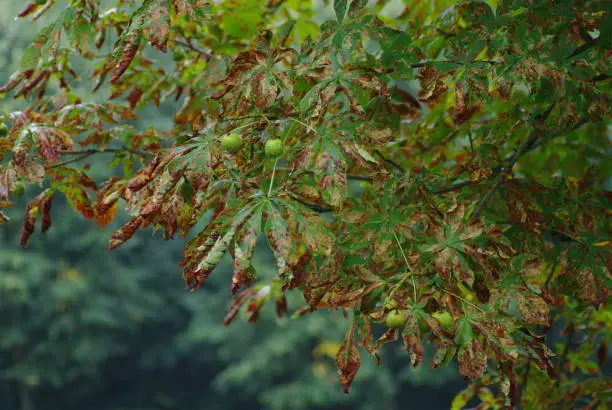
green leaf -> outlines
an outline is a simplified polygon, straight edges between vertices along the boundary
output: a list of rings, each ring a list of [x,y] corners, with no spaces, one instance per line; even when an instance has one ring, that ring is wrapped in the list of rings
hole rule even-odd
[[[471,323],[470,319],[467,315],[461,317],[457,322],[457,328],[454,341],[460,346],[462,346],[470,342],[474,337]]]
[[[334,9],[336,17],[340,25],[343,21],[345,17],[349,0],[334,0]]]

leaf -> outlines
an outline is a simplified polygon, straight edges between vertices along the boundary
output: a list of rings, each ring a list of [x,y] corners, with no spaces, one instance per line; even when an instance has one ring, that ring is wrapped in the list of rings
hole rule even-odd
[[[265,221],[264,231],[268,239],[271,248],[276,258],[277,266],[280,275],[289,275],[291,272],[291,267],[296,263],[295,245],[289,233],[287,222],[282,216],[280,212],[273,203],[267,203],[264,209]]]
[[[460,347],[457,357],[459,364],[459,371],[464,376],[473,379],[481,376],[487,370],[487,356],[482,346],[478,340],[473,339]]]
[[[336,364],[340,374],[340,381],[343,387],[344,393],[349,393],[350,386],[360,367],[360,357],[359,352],[355,344],[355,323],[353,322],[347,331],[343,342],[340,347],[336,356]]]
[[[41,228],[41,232],[46,232],[50,228],[52,224],[51,213],[52,201],[53,197],[49,195],[49,197],[42,201],[41,205],[42,209]]]
[[[249,217],[254,210],[252,205],[246,204],[241,208],[242,203],[238,202],[233,204],[215,217],[206,228],[188,243],[185,249],[181,265],[184,269],[184,276],[187,286],[194,290],[198,289],[203,280],[209,275],[221,260],[230,246],[236,234],[248,220]]]
[[[169,19],[168,8],[165,1],[155,0],[148,3],[148,7],[146,10],[147,19],[143,28],[143,36],[149,40],[151,44],[163,52],[167,52],[167,43],[169,35]]]
[[[85,189],[79,186],[75,185],[60,185],[56,188],[64,194],[69,203],[75,210],[83,215],[87,219],[92,219],[96,216],[90,199]]]
[[[473,396],[474,396],[473,389],[467,388],[457,394],[453,400],[450,407],[451,410],[463,410]]]
[[[249,286],[255,277],[255,271],[252,265],[252,259],[259,234],[260,235],[263,212],[262,208],[260,206],[251,216],[242,229],[235,242],[234,249],[234,273],[232,279],[232,294],[234,294],[243,286]]]
[[[530,324],[548,325],[550,321],[550,316],[548,303],[540,297],[535,295],[522,295],[516,297],[519,311],[524,322]]]
[[[321,151],[317,158],[315,166],[315,173],[317,177],[320,190],[325,201],[336,208],[341,208],[347,196],[347,165],[342,154],[334,147],[328,144],[329,149]]]
[[[95,36],[94,25],[90,22],[76,16],[74,9],[70,8],[64,12],[64,28],[71,44],[74,48],[84,55],[89,56],[93,45],[94,45]]]
[[[174,6],[176,14],[178,18],[184,17],[188,17],[192,20],[197,21],[200,19],[206,18],[212,11],[212,9],[209,1],[205,0],[170,0]]]
[[[117,45],[112,54],[112,59],[115,64],[110,79],[111,83],[116,82],[128,68],[135,57],[140,47],[146,25],[148,15],[152,10],[155,5],[155,0],[146,0],[142,6],[133,14],[130,23],[126,30],[122,33]],[[156,34],[160,34],[155,30],[152,32],[148,30],[148,35]],[[164,39],[159,38],[154,41],[161,41]],[[154,20],[154,24],[157,22]]]
[[[61,27],[59,21],[55,22],[44,28],[37,34],[34,41],[24,52],[21,59],[20,68],[22,71],[33,70],[37,69],[41,65],[41,61],[46,62],[51,59],[55,58],[56,49],[59,45],[61,31]]]
[[[334,2],[333,2],[335,14],[339,24],[342,24],[346,14],[348,0],[334,0]]]
[[[421,342],[419,335],[412,332],[404,332],[403,337],[404,346],[406,350],[409,354],[410,361],[413,367],[417,367],[422,360],[424,356],[424,349]]]
[[[469,316],[462,316],[457,322],[457,329],[455,335],[455,341],[459,346],[463,346],[473,340],[474,336]]]
[[[20,243],[22,247],[26,247],[32,234],[34,233],[36,220],[39,213],[51,197],[54,191],[51,189],[46,189],[38,195],[26,206],[23,225],[22,227]],[[43,227],[51,222],[47,221],[43,223]],[[51,209],[47,208],[47,212]]]
[[[108,249],[111,250],[116,248],[124,243],[130,239],[142,224],[142,217],[134,217],[121,228],[112,234],[108,244]]]

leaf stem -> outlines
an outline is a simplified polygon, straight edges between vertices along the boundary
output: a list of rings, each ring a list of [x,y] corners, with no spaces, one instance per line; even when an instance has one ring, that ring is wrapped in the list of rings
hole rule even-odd
[[[476,309],[482,313],[485,314],[487,313],[482,309],[476,305],[470,302],[464,298],[446,289],[440,289],[441,291],[451,295],[458,299],[464,303]]]
[[[395,292],[405,281],[410,276],[412,280],[413,292],[414,301],[417,302],[417,295],[416,282],[412,270],[402,246],[396,233],[393,229],[392,232],[402,255],[408,271],[406,275],[398,283],[392,290],[389,296],[392,296]]]
[[[273,169],[272,171],[271,180],[270,182],[268,191],[267,196],[270,197],[274,181],[276,167],[278,160],[277,158],[274,163]]]
[[[232,129],[231,131],[234,131],[249,127],[249,126],[254,125],[258,123],[259,122],[255,121],[237,127]]]
[[[306,131],[313,131],[316,135],[317,133],[316,129],[297,119],[292,117],[289,117],[289,119],[303,126],[308,130]]]

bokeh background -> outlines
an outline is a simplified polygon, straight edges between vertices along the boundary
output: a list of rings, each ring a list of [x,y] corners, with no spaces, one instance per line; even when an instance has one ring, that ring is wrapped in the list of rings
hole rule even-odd
[[[109,253],[105,248],[111,232],[125,222],[126,215],[104,230],[83,219],[58,200],[53,203],[54,227],[44,235],[35,235],[25,251],[18,246],[23,209],[31,190],[9,215],[13,219],[0,230],[0,410],[146,410],[183,409],[195,410],[254,409],[289,410],[347,409],[370,410],[397,409],[449,409],[453,396],[465,386],[454,367],[430,371],[430,354],[420,368],[412,369],[400,342],[385,348],[379,368],[366,354],[350,395],[343,394],[337,379],[334,358],[348,323],[341,312],[322,312],[296,319],[277,319],[269,309],[254,326],[240,319],[227,328],[221,324],[230,302],[231,266],[226,259],[198,292],[186,292],[178,266],[184,241],[165,241],[149,230],[141,233],[118,250]],[[33,23],[13,18],[26,3],[15,0],[0,0],[0,84],[19,66],[20,54],[52,15]],[[129,125],[138,128],[169,128],[178,106],[168,104],[139,111],[140,119]],[[258,246],[256,269],[264,277],[275,273],[273,258],[265,246]],[[87,100],[103,99],[107,90],[90,95],[91,84],[83,77],[76,91]],[[103,156],[89,161],[100,177],[113,173],[113,167]],[[23,101],[4,98],[0,100],[0,110],[9,111],[21,108]],[[315,1],[320,22],[333,14],[329,8]],[[300,296],[292,293],[289,300],[290,309],[301,304]],[[159,55],[160,64],[170,57]]]

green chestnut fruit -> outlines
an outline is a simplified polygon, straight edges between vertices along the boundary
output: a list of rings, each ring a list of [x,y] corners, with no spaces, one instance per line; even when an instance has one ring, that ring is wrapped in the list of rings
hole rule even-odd
[[[266,142],[265,147],[265,155],[272,158],[275,158],[281,155],[283,151],[283,145],[281,140],[279,139],[271,139]]]
[[[242,145],[242,138],[237,133],[228,134],[224,135],[221,139],[221,144],[226,151],[230,153],[234,153],[238,151]]]
[[[401,312],[396,310],[388,313],[386,319],[386,323],[387,327],[392,328],[399,328],[403,326],[406,320],[406,319],[405,315]]]
[[[453,318],[451,314],[449,312],[443,311],[445,312],[434,312],[432,315],[440,324],[443,329],[448,330],[452,327],[453,322]]]

